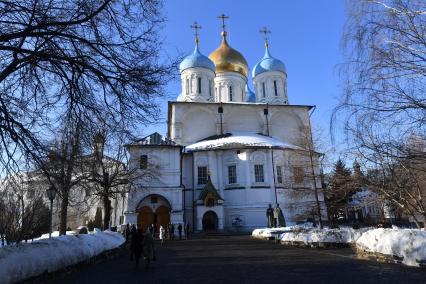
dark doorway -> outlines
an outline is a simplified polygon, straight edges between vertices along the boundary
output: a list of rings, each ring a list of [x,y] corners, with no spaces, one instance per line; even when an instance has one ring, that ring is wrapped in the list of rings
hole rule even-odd
[[[144,233],[150,224],[153,224],[154,220],[154,214],[151,208],[147,206],[145,206],[139,209],[138,220],[138,227],[140,230],[141,228]]]
[[[208,211],[204,214],[202,222],[203,228],[204,231],[215,230],[219,229],[218,228],[218,217],[216,213],[212,211]]]

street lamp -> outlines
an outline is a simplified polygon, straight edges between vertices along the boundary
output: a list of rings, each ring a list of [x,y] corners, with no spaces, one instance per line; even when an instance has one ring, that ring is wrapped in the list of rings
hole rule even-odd
[[[50,186],[46,191],[48,198],[50,201],[50,219],[49,238],[51,238],[52,231],[52,227],[53,211],[53,202],[55,198],[57,191],[55,187],[54,186]]]

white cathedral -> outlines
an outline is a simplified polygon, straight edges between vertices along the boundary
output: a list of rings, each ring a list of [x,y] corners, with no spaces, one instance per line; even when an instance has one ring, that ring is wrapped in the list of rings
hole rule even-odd
[[[274,207],[280,204],[287,226],[313,219],[319,203],[324,221],[326,214],[323,196],[320,190],[320,180],[319,155],[307,146],[311,140],[310,116],[313,106],[289,104],[287,90],[287,73],[284,63],[271,55],[267,40],[265,54],[251,71],[255,92],[251,91],[248,85],[249,68],[247,62],[241,53],[231,47],[227,40],[227,33],[223,24],[221,45],[207,57],[199,51],[197,29],[195,50],[181,61],[180,68],[182,92],[175,101],[168,101],[167,137],[155,133],[127,145],[130,156],[129,168],[145,171],[151,167],[158,172],[158,176],[149,179],[143,178],[136,182],[128,196],[125,223],[136,224],[143,229],[150,224],[165,225],[169,223],[190,225],[191,230],[249,230],[253,228],[267,226],[266,210],[270,203]]]

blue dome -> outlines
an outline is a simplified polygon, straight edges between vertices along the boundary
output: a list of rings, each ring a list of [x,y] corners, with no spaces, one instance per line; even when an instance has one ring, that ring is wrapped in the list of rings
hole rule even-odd
[[[283,62],[271,56],[268,48],[266,48],[264,57],[262,58],[260,62],[255,65],[252,72],[252,76],[254,77],[262,73],[272,71],[276,71],[286,73],[286,68]]]
[[[213,71],[214,73],[215,69],[215,65],[214,64],[208,57],[201,54],[198,48],[197,44],[194,50],[190,55],[186,56],[180,64],[180,72],[181,72],[189,68],[200,67],[209,69]]]
[[[245,101],[247,102],[254,103],[256,102],[256,98],[255,93],[250,90],[247,84],[245,87]]]

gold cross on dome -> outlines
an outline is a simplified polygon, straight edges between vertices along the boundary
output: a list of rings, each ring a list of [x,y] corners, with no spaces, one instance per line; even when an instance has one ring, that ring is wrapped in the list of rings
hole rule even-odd
[[[226,16],[226,15],[222,13],[220,16],[218,16],[216,17],[222,20],[222,30],[225,31],[225,27],[226,27],[225,23],[225,19],[229,19],[229,16]]]
[[[194,24],[189,27],[193,29],[194,29],[195,33],[195,39],[197,46],[199,41],[198,34],[198,30],[202,28],[202,26],[200,26],[196,21],[193,23]]]
[[[266,28],[268,27],[264,27],[258,32],[263,33],[265,42],[265,46],[268,47],[269,45],[268,38],[268,34],[271,34],[271,31]]]

